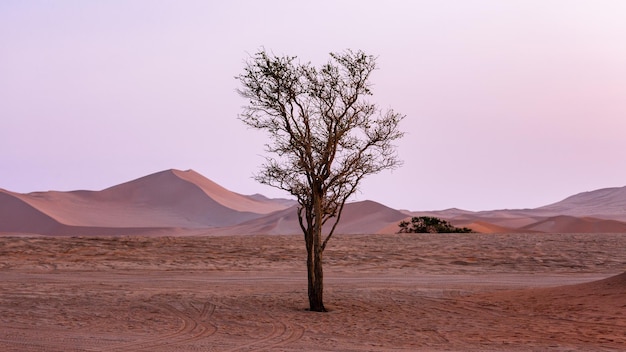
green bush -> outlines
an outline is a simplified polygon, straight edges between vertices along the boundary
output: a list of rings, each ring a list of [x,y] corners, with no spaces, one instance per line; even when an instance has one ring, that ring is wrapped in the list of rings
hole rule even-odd
[[[474,231],[466,227],[460,228],[455,227],[445,220],[443,220],[435,217],[424,216],[420,217],[412,217],[411,221],[403,221],[399,223],[400,229],[398,233],[470,233]]]

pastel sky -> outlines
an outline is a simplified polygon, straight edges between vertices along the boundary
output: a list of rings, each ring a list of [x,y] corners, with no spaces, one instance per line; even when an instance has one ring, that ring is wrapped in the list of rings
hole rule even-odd
[[[263,161],[264,133],[248,129],[237,117],[245,101],[235,93],[246,57],[263,47],[277,54],[297,55],[301,61],[324,63],[332,50],[361,49],[378,57],[379,68],[373,76],[373,102],[407,115],[400,128],[408,133],[397,145],[404,167],[367,178],[354,200],[372,199],[398,209],[431,210],[455,207],[471,210],[536,207],[552,203],[579,192],[626,185],[626,1],[527,0],[339,1],[155,1],[151,0],[71,1],[2,0],[0,4],[0,187],[17,192],[87,189],[98,190],[168,168],[193,169],[229,189],[244,194],[260,193],[277,198],[288,194],[257,183],[251,178]]]

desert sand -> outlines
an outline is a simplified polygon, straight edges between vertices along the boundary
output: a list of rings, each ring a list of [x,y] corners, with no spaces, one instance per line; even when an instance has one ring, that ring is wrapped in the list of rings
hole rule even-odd
[[[405,234],[401,235],[336,235],[325,252],[325,300],[329,313],[307,312],[304,244],[301,235],[264,235],[175,237],[0,237],[0,351],[585,351],[626,351],[626,245],[626,234]]]

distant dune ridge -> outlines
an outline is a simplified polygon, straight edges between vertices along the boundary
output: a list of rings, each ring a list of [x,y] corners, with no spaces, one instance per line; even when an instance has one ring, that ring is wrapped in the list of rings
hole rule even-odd
[[[23,194],[0,189],[0,234],[80,235],[173,234],[300,234],[296,211],[296,201],[288,199],[271,199],[261,195],[244,195],[230,191],[192,170],[182,171],[173,169],[156,173],[99,191],[37,192]],[[398,211],[372,201],[363,201],[346,204],[337,232],[346,234],[395,233],[399,222],[412,216],[428,215],[443,218],[458,226],[466,226],[483,233],[527,232],[597,233],[604,232],[626,232],[626,187],[604,189],[577,194],[557,203],[534,209],[485,211],[473,212],[457,209],[423,212]]]
[[[175,228],[182,229],[202,229],[229,226],[260,217],[288,207],[288,202],[252,196],[246,196],[231,192],[193,171],[166,170],[100,191],[46,192],[37,192],[26,194],[20,194],[2,190],[0,194],[0,231],[48,234],[85,234],[137,232],[144,232],[151,230]]]

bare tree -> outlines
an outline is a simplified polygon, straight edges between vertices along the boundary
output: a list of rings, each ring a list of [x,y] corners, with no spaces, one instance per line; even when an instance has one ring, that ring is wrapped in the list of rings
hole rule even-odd
[[[357,191],[357,187],[365,176],[401,165],[396,153],[393,141],[402,137],[403,133],[398,130],[398,125],[404,116],[392,110],[381,112],[377,106],[366,101],[363,97],[371,95],[369,77],[376,67],[375,58],[360,51],[355,52],[331,53],[327,63],[317,68],[308,63],[299,63],[294,56],[276,56],[263,50],[248,59],[243,74],[236,77],[244,87],[237,92],[249,101],[239,118],[247,125],[268,132],[271,142],[265,145],[270,154],[255,177],[257,181],[286,191],[296,197],[299,204],[297,209],[300,226],[303,232],[307,250],[308,294],[311,311],[326,311],[323,302],[323,277],[322,262],[324,249],[335,230],[347,199]]]

